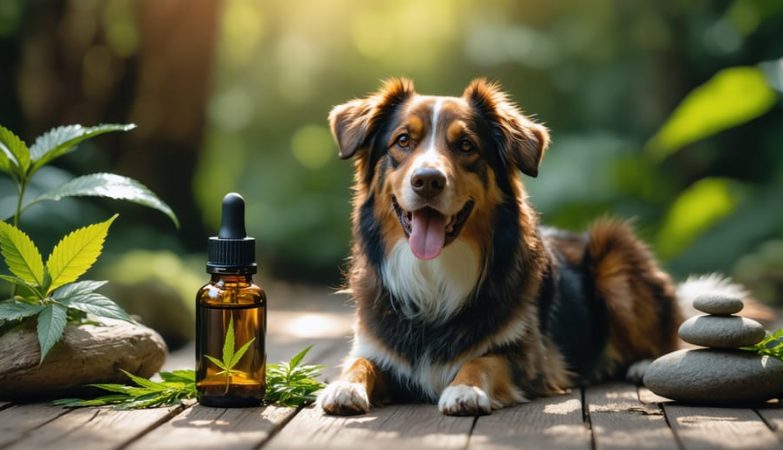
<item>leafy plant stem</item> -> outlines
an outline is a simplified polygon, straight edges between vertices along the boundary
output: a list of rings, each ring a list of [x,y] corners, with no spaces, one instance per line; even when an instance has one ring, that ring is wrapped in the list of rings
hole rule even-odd
[[[18,228],[21,213],[23,200],[27,185],[27,180],[23,177],[18,184],[18,196],[16,209],[13,220],[13,225]]]
[[[16,208],[15,213],[13,219],[13,226],[18,227],[22,210],[22,206],[24,195],[26,190],[27,182],[26,178],[21,177],[18,185],[18,196]],[[17,285],[13,284],[11,286],[10,297],[12,298],[16,295]]]

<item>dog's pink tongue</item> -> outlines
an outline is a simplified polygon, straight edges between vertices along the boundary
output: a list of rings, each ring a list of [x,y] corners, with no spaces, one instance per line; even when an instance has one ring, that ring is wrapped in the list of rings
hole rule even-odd
[[[428,260],[438,257],[443,248],[445,240],[445,217],[441,214],[434,210],[429,208],[424,208],[412,213],[413,217],[409,242],[410,247],[414,255],[419,258],[424,260]]]

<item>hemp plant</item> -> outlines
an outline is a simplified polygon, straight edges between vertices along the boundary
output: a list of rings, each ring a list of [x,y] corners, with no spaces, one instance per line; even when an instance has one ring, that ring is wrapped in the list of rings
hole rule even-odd
[[[83,322],[90,316],[131,321],[126,312],[110,299],[96,292],[106,281],[77,280],[95,263],[101,252],[110,226],[116,218],[116,214],[105,221],[80,228],[63,237],[51,252],[45,264],[37,246],[19,227],[22,213],[32,205],[46,201],[55,201],[68,197],[102,197],[129,201],[161,211],[179,227],[176,216],[168,205],[138,181],[115,174],[99,173],[77,177],[25,203],[25,194],[33,176],[43,167],[59,157],[74,151],[82,141],[108,132],[132,130],[136,125],[106,124],[93,127],[74,125],[55,128],[37,138],[31,148],[9,129],[0,125],[0,170],[11,178],[17,189],[16,207],[12,216],[0,218],[0,252],[11,275],[0,275],[0,279],[10,284],[10,298],[0,301],[0,334],[17,325],[24,325],[35,320],[42,362],[50,350],[61,338],[67,322]],[[11,223],[5,222],[12,217]]]
[[[192,368],[170,372],[159,372],[161,381],[154,381],[132,375],[125,372],[134,385],[116,384],[93,384],[88,385],[111,393],[91,399],[68,398],[52,401],[54,405],[74,408],[83,407],[111,405],[118,409],[142,409],[174,405],[197,397],[195,372]],[[287,361],[268,365],[266,371],[266,387],[265,400],[267,404],[290,407],[299,407],[315,402],[315,393],[325,386],[318,378],[324,366],[301,364],[304,358],[313,346],[308,346]]]

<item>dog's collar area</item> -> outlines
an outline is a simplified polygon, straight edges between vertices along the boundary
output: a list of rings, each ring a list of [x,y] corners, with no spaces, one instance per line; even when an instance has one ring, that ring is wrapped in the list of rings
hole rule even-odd
[[[446,233],[444,247],[452,242],[458,237],[462,230],[476,203],[472,199],[467,201],[460,211],[456,214],[452,216],[446,224]],[[392,196],[392,201],[393,207],[403,230],[407,238],[409,238],[412,230],[412,213],[403,209],[399,204],[395,196]],[[437,214],[441,213],[433,209]]]

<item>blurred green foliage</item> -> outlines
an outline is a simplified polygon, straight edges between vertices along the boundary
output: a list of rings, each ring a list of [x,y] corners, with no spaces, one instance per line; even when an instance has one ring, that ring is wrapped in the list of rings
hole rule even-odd
[[[222,193],[236,188],[248,198],[249,227],[259,240],[259,251],[275,273],[309,279],[332,270],[348,252],[351,164],[339,161],[324,118],[332,106],[375,89],[382,78],[400,74],[414,79],[420,92],[456,96],[475,75],[499,80],[522,107],[552,128],[553,142],[538,179],[525,181],[544,222],[577,231],[604,214],[636,218],[636,227],[680,277],[691,271],[731,271],[739,258],[783,234],[783,222],[771,203],[783,208],[780,88],[783,29],[783,4],[774,1],[694,2],[671,1],[649,2],[608,0],[541,2],[488,1],[263,2],[228,0],[224,3],[216,89],[208,108],[209,130],[194,186],[206,222],[216,227]],[[728,236],[738,245],[725,245]]]
[[[218,228],[221,198],[227,191],[237,190],[247,198],[248,231],[257,238],[262,271],[286,278],[337,283],[340,268],[349,252],[352,163],[340,161],[325,120],[330,107],[376,89],[381,79],[391,76],[410,76],[423,94],[458,95],[476,75],[498,80],[524,109],[551,128],[553,141],[537,179],[526,179],[526,186],[545,223],[578,231],[603,214],[635,219],[636,228],[676,276],[708,271],[733,273],[771,297],[783,297],[779,258],[769,257],[783,239],[783,114],[781,103],[783,77],[783,2],[778,0],[690,1],[564,0],[545,2],[530,0],[381,0],[363,3],[349,0],[282,1],[222,0],[213,73],[214,86],[205,108],[206,126],[202,147],[191,156],[198,161],[190,184],[182,190],[194,196],[207,230]],[[87,23],[104,31],[105,47],[84,57],[85,73],[106,51],[125,62],[143,47],[145,14],[138,14],[139,4],[129,0],[73,1],[69,10],[90,11],[98,17],[68,22],[73,27]],[[177,253],[203,252],[204,242],[177,242],[148,224],[138,232],[127,231],[124,246],[170,249]],[[0,36],[21,36],[25,14],[22,0],[9,0],[0,4]],[[34,77],[20,83],[22,107],[40,98]],[[51,170],[33,180],[44,189],[48,179],[66,180],[68,174]],[[56,209],[46,212],[67,221],[76,212]],[[91,161],[73,161],[73,165],[98,163],[100,152],[93,152]],[[32,209],[31,222],[48,220]],[[164,197],[177,210],[184,202]]]

